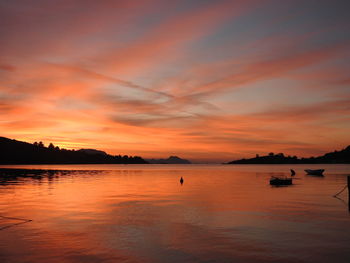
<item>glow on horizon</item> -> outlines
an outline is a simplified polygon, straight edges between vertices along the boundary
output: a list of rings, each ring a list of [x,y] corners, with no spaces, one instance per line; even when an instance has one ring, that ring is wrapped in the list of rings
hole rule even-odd
[[[0,136],[31,142],[42,141],[69,148],[96,148],[112,154],[139,155],[146,158],[174,155],[197,161],[228,161],[233,159],[271,152],[302,156],[318,155],[330,151],[343,148],[350,144],[350,71],[350,19],[347,13],[350,4],[344,0],[298,1],[166,1],[152,0],[130,1],[13,1],[0,2],[1,25],[0,30]]]

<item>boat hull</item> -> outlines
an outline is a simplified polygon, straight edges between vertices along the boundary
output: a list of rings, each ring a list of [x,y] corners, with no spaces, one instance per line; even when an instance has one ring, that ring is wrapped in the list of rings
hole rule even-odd
[[[271,178],[270,181],[270,185],[276,185],[274,186],[283,185],[292,185],[292,178]]]
[[[323,176],[324,169],[320,169],[314,170],[310,169],[306,169],[305,172],[309,175],[314,175]]]

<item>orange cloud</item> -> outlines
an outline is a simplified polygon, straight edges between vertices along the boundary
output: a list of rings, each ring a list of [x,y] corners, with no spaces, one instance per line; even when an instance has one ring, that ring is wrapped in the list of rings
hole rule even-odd
[[[195,88],[194,90],[198,93],[217,92],[227,89],[241,86],[267,79],[278,77],[291,71],[322,62],[338,56],[341,56],[343,51],[347,49],[349,42],[337,44],[308,51],[307,52],[295,53],[288,55],[267,60],[258,61],[244,66],[242,70],[218,80],[206,84]]]
[[[137,154],[146,157],[163,157],[170,154],[176,154],[189,159],[223,161],[265,151],[284,152],[288,154],[312,154],[343,147],[348,141],[349,92],[347,88],[348,39],[339,37],[346,27],[338,21],[328,27],[322,27],[313,20],[300,26],[292,14],[283,13],[287,10],[274,2],[281,12],[272,13],[270,2],[252,1],[222,1],[205,3],[182,1],[150,1],[126,1],[90,2],[82,6],[80,1],[66,1],[53,8],[42,2],[42,6],[35,4],[2,4],[1,13],[5,25],[0,30],[2,50],[0,54],[0,121],[1,135],[22,140],[52,142],[62,147],[77,148],[85,147],[102,149],[115,154]],[[283,31],[276,21],[289,25]],[[288,6],[295,7],[295,2],[289,2]]]

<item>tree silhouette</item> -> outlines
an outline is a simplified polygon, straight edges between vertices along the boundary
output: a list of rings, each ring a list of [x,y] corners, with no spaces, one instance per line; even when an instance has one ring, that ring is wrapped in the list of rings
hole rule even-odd
[[[35,142],[32,144],[0,137],[0,164],[129,164],[148,163],[140,157],[136,156],[135,157],[126,155],[122,156],[121,155],[115,156],[109,155],[103,152],[95,154],[90,154],[81,150],[77,151],[73,150],[62,149],[50,143],[48,147],[44,146],[43,142]]]
[[[266,156],[256,156],[255,158],[247,159],[243,159],[230,162],[228,164],[306,164],[329,163],[350,163],[350,145],[348,147],[340,151],[336,151],[329,153],[324,154],[323,156],[304,158],[300,158],[300,159],[296,156],[292,156],[288,155],[287,158],[283,153],[279,153],[275,155],[271,152]]]

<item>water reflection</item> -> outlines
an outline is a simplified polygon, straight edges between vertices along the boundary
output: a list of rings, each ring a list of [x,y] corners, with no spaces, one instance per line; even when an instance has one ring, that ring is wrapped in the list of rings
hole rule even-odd
[[[45,178],[50,182],[55,178],[59,178],[62,176],[85,175],[92,175],[100,173],[105,172],[100,170],[62,170],[40,169],[35,169],[13,168],[0,168],[0,185],[15,184],[19,181],[26,178],[37,180],[39,181]]]
[[[0,262],[317,262],[348,262],[350,258],[348,247],[350,240],[349,215],[341,202],[331,197],[346,183],[345,170],[337,170],[337,175],[328,174],[321,180],[315,177],[301,176],[296,185],[286,188],[271,188],[268,182],[271,175],[287,176],[291,172],[285,167],[266,167],[186,166],[154,166],[143,168],[139,166],[119,166],[114,169],[106,167],[91,171],[75,169],[38,173],[31,171],[16,177],[17,184],[4,185],[0,187],[0,209],[5,217],[32,218],[32,222],[7,228],[0,233]],[[186,187],[180,187],[179,178],[186,178]],[[0,218],[0,227],[4,227],[6,222]]]
[[[0,231],[11,227],[27,223],[33,221],[29,219],[19,218],[8,217],[6,216],[0,215],[0,219],[10,221],[7,225],[0,227]]]

